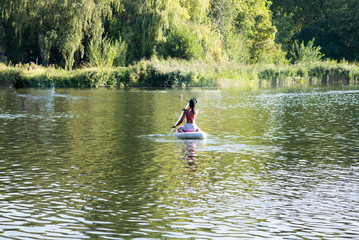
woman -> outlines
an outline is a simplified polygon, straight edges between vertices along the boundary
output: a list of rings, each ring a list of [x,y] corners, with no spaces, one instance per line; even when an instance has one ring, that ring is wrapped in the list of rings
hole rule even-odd
[[[197,100],[195,99],[191,99],[189,102],[189,109],[183,109],[184,113],[182,116],[182,117],[178,123],[171,128],[175,128],[182,123],[185,117],[187,122],[186,123],[183,127],[178,130],[180,132],[197,132],[201,130],[196,126],[195,120],[198,114],[198,110],[196,108],[195,110],[195,105],[197,102]]]

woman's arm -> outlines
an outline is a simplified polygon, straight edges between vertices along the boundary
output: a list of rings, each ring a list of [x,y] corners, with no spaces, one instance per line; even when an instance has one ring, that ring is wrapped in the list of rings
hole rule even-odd
[[[173,128],[174,128],[181,124],[183,121],[186,115],[187,109],[183,109],[183,111],[184,111],[182,116],[180,120],[177,124],[172,127]]]

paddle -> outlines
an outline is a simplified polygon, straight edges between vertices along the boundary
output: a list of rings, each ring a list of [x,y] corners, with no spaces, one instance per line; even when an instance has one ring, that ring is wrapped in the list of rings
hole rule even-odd
[[[180,120],[182,117],[184,113],[184,112],[183,110],[175,125],[177,125]],[[169,136],[170,136],[172,132],[174,129],[175,128],[172,128],[169,134]],[[185,108],[186,110],[189,105],[189,102],[188,102]]]

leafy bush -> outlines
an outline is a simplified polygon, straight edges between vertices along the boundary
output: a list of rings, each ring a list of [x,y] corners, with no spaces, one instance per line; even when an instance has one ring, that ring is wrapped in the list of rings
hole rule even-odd
[[[314,39],[310,41],[309,41],[306,46],[302,40],[301,44],[299,44],[297,40],[295,41],[289,54],[290,54],[290,61],[295,64],[301,64],[308,65],[308,66],[319,61],[325,56],[320,52],[321,48],[320,46],[314,46],[314,43],[315,39]]]
[[[92,39],[89,45],[89,60],[91,65],[102,68],[107,67],[112,67],[113,65],[118,66],[124,66],[126,63],[126,57],[127,47],[126,43],[121,40],[121,38],[118,40],[112,41],[106,37],[100,40]]]
[[[174,26],[168,33],[166,42],[159,46],[159,54],[166,58],[178,58],[190,60],[191,59],[200,59],[203,57],[204,51],[199,37],[197,32],[192,28],[184,24]]]

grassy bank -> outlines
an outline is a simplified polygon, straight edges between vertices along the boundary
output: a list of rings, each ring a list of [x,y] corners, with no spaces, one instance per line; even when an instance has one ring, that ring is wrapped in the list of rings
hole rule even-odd
[[[177,60],[168,60],[166,61],[156,60],[150,61],[143,61],[127,67],[117,68],[88,68],[69,71],[53,67],[47,68],[31,64],[24,65],[8,66],[0,63],[0,87],[15,87],[19,88],[28,87],[79,87],[83,88],[108,86],[121,87],[170,87],[175,86],[179,87],[230,86],[242,84],[277,85],[304,84],[322,84],[341,83],[346,84],[357,83],[359,80],[359,66],[356,64],[350,64],[346,62],[339,63],[332,61],[319,62],[314,64],[308,65],[245,65],[229,63],[213,63],[193,62]]]

